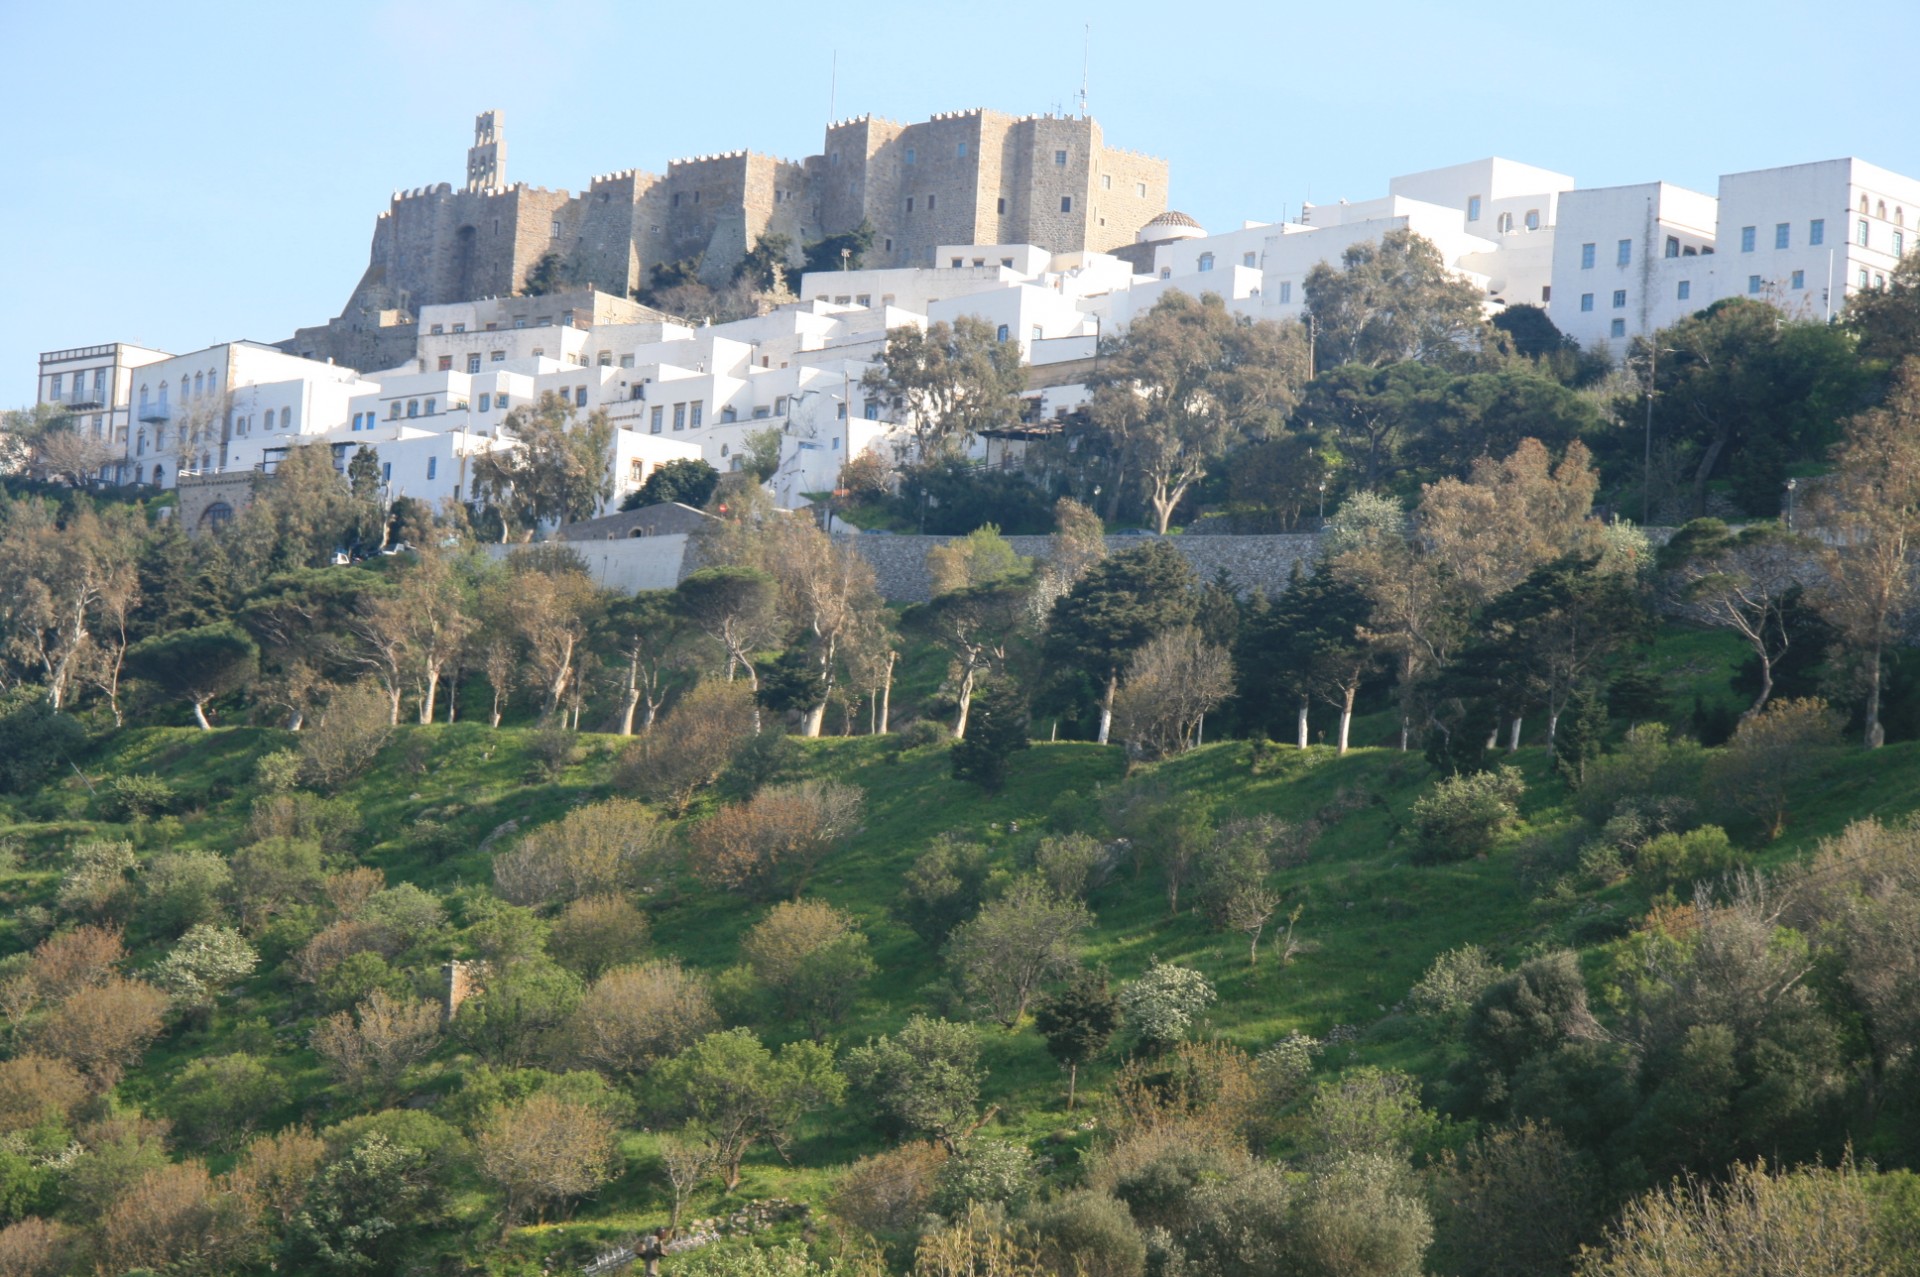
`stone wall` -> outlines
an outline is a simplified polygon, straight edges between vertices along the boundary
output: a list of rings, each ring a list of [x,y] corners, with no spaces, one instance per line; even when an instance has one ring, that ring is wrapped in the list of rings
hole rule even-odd
[[[1166,541],[1190,563],[1202,579],[1212,581],[1223,571],[1237,592],[1245,593],[1258,589],[1271,594],[1284,590],[1296,562],[1310,561],[1317,549],[1317,537],[1311,534],[1262,536],[1170,537]],[[930,597],[930,581],[925,564],[926,551],[953,538],[897,535],[846,534],[835,538],[858,552],[874,568],[881,594],[892,602],[920,602]],[[1006,538],[1020,555],[1044,556],[1050,539],[1044,536],[1019,536]],[[1117,553],[1143,545],[1149,538],[1133,536],[1107,537],[1108,553]]]

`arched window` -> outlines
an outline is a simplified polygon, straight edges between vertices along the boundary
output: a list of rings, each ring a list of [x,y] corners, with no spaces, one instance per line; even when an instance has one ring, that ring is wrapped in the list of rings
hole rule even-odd
[[[153,477],[152,481],[155,486],[163,486],[165,474],[163,466],[156,464],[153,471]]]
[[[729,445],[722,443],[720,450],[720,454],[723,459],[729,456]]]
[[[283,407],[280,416],[280,427],[283,432],[291,428],[291,411],[290,407]]]
[[[168,428],[163,424],[158,427],[156,438],[156,448],[166,448]]]
[[[1498,231],[1502,233],[1511,233],[1514,227],[1514,218],[1510,212],[1503,212],[1498,216],[1496,224]]]
[[[163,380],[159,385],[158,392],[158,401],[160,405],[166,405],[168,401],[169,388],[167,382]]]
[[[1524,225],[1529,231],[1538,230],[1541,224],[1540,212],[1536,209],[1531,209],[1526,212],[1524,219]]]
[[[1198,260],[1198,270],[1201,272],[1209,272],[1213,270],[1214,266],[1215,258],[1211,252],[1201,254]]]
[[[1896,226],[1904,226],[1904,211],[1902,206],[1896,206],[1894,212],[1894,221]]]
[[[1880,219],[1885,221],[1887,214],[1887,209],[1884,201],[1879,201],[1876,206],[1876,216]]]
[[[217,531],[225,527],[233,518],[233,508],[226,502],[216,501],[208,506],[203,512],[199,521],[200,526],[210,530]]]
[[[143,456],[147,448],[147,436],[144,429],[138,432],[137,441],[136,456]]]
[[[193,397],[198,398],[204,394],[204,379],[202,374],[195,374],[193,382]]]
[[[139,395],[139,403],[141,407],[145,407],[149,398],[149,389],[147,385],[143,383],[140,388]]]
[[[1864,214],[1869,213],[1869,201],[1868,196],[1863,193],[1860,198],[1859,205],[1859,213]]]
[[[425,401],[424,414],[430,416],[435,414],[437,404],[437,400],[433,398],[429,398]]]

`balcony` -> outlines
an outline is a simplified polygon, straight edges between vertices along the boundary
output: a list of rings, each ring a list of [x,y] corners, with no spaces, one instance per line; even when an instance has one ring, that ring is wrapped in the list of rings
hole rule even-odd
[[[171,421],[173,417],[173,409],[166,399],[142,404],[136,408],[136,419],[142,422],[150,422],[163,423]]]

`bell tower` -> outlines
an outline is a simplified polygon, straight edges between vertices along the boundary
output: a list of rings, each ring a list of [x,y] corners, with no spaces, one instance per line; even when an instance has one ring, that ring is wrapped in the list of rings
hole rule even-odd
[[[474,144],[468,151],[466,189],[470,193],[488,193],[506,188],[506,147],[503,128],[503,112],[489,109],[476,117]]]

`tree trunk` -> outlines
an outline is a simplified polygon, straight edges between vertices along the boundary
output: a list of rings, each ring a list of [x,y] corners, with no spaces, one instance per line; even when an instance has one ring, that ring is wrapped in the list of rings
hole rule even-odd
[[[1507,752],[1512,753],[1517,752],[1520,745],[1522,726],[1522,716],[1516,715],[1511,721],[1509,729],[1509,737]]]
[[[1309,705],[1306,699],[1302,698],[1299,706],[1297,720],[1297,747],[1303,751],[1309,747]]]
[[[437,666],[430,666],[426,673],[426,679],[419,719],[421,726],[433,723],[437,697],[437,693],[440,675]]]
[[[502,700],[499,688],[495,686],[493,693],[493,698],[490,719],[490,727],[497,730],[500,726],[502,715]]]
[[[1755,647],[1760,666],[1761,688],[1755,701],[1742,716],[1743,720],[1761,712],[1770,697],[1773,685],[1773,664],[1763,642]]]
[[[892,675],[897,657],[897,653],[889,651],[882,691],[879,714],[879,732],[884,735],[890,731],[890,696]]]
[[[640,699],[638,688],[630,682],[622,715],[620,734],[624,736],[633,736],[633,726]]]
[[[1343,756],[1349,749],[1350,727],[1357,687],[1350,684],[1345,690],[1340,716],[1338,753]]]
[[[1410,721],[1404,712],[1400,719],[1399,742],[1400,752],[1404,753],[1408,751],[1410,743]]]
[[[204,702],[197,699],[191,702],[195,719],[200,729],[209,731],[213,729],[204,711]]]
[[[1727,441],[1724,435],[1715,439],[1706,450],[1696,470],[1692,485],[1692,518],[1698,519],[1706,516],[1706,493],[1708,482]]]
[[[1118,676],[1116,672],[1110,674],[1101,705],[1099,725],[1096,744],[1105,745],[1109,743],[1114,701],[1117,693]]]
[[[1077,1084],[1077,1063],[1069,1062],[1069,1090],[1067,1100],[1067,1108],[1069,1112],[1073,1111],[1075,1105]]]
[[[1881,673],[1882,655],[1880,647],[1876,644],[1867,654],[1866,666],[1868,693],[1865,709],[1865,723],[1864,744],[1869,750],[1879,748],[1885,744],[1885,732],[1880,720],[1882,681]]]
[[[955,741],[964,739],[968,722],[971,700],[974,688],[975,674],[970,667],[962,674],[958,697],[958,709],[953,734]]]
[[[390,726],[397,726],[399,722],[402,694],[400,687],[397,683],[389,684],[387,689],[390,705]]]

